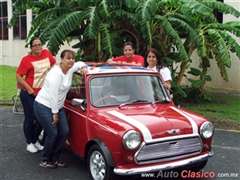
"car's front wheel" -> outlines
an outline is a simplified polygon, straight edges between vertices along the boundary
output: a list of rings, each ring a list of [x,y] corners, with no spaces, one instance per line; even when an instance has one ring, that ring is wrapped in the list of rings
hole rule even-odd
[[[113,168],[108,165],[106,161],[106,159],[102,151],[99,146],[95,144],[90,149],[88,155],[88,162],[87,160],[89,170],[91,174],[92,179],[95,180],[110,180],[114,179],[115,175],[113,172]]]
[[[191,169],[191,170],[196,172],[199,171],[205,167],[208,161],[209,160],[204,160],[206,161],[203,161],[194,165]]]

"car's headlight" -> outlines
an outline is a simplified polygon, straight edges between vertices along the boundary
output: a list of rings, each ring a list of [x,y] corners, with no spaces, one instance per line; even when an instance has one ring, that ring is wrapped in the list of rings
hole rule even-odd
[[[140,135],[137,131],[133,130],[131,130],[127,132],[123,137],[122,142],[124,147],[129,150],[132,150],[138,147],[141,141]]]
[[[201,126],[200,131],[201,137],[205,139],[206,139],[210,138],[213,134],[214,130],[213,124],[210,122],[204,122]]]

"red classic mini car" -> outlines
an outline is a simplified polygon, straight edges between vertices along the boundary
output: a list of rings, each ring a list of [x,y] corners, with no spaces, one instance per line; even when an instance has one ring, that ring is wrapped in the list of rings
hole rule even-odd
[[[98,180],[112,180],[115,175],[120,176],[162,171],[181,168],[182,169],[200,170],[205,166],[208,160],[213,154],[211,146],[212,138],[214,130],[213,124],[205,118],[197,114],[176,106],[172,100],[168,92],[164,87],[159,73],[148,70],[149,69],[133,66],[112,65],[97,63],[88,63],[89,69],[89,73],[83,78],[79,73],[75,73],[72,80],[72,85],[68,93],[64,106],[68,120],[70,129],[70,133],[66,142],[66,146],[72,150],[78,155],[86,159],[92,178]]]

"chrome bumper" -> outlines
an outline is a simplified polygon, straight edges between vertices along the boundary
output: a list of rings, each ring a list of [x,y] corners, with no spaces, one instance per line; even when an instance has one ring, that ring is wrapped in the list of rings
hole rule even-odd
[[[196,163],[206,160],[211,157],[213,156],[213,151],[211,151],[207,153],[196,157],[190,158],[183,160],[182,160],[175,162],[160,165],[156,165],[147,167],[142,167],[127,169],[114,168],[114,173],[118,175],[132,175],[149,172],[156,172],[162,170],[167,170],[182,167],[190,165]]]

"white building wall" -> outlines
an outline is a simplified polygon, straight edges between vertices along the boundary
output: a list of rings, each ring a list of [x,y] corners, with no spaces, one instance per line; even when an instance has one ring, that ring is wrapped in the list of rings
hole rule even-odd
[[[234,54],[231,55],[231,59],[232,65],[231,63],[231,68],[228,68],[227,70],[229,81],[229,82],[224,81],[220,75],[220,72],[215,61],[213,62],[215,63],[211,63],[212,67],[209,72],[210,77],[211,75],[212,81],[206,84],[206,86],[214,87],[215,91],[226,91],[232,93],[240,94],[240,59]],[[224,3],[228,4],[235,8],[235,9],[240,10],[240,0],[224,0]],[[237,18],[230,15],[224,15],[223,18],[223,23],[230,21],[239,21],[240,19],[240,18]],[[240,43],[240,38],[235,38],[239,45]]]
[[[1,52],[2,56],[0,56],[0,62],[2,65],[6,65],[16,67],[18,66],[20,62],[22,57],[26,55],[30,52],[30,48],[25,48],[25,41],[23,40],[14,40],[12,41],[0,41],[0,54]],[[76,52],[77,52],[77,49],[74,49],[70,47],[72,46],[78,42],[78,40],[74,40],[69,45],[66,43],[60,48],[59,52],[56,56],[55,59],[56,57],[57,62],[60,62],[60,53],[65,49],[70,49]],[[2,47],[1,49],[1,45],[2,43]],[[46,48],[45,46],[42,48]],[[2,53],[1,51],[2,49]]]
[[[215,60],[212,60],[211,65],[211,69],[210,67],[207,74],[211,76],[212,80],[211,82],[207,82],[205,88],[205,90],[209,91],[220,92],[235,94],[240,95],[240,60],[235,54],[231,54],[231,68],[227,68],[227,71],[229,82],[224,81],[220,74],[220,71],[217,65]],[[199,58],[196,52],[194,52],[192,56],[189,58],[191,58],[193,62],[191,65],[191,67],[199,68],[200,63]],[[235,8],[235,9],[240,10],[240,0],[224,0],[224,3],[228,4]],[[240,19],[240,18],[236,18],[231,15],[224,15],[223,18],[223,23],[230,21],[239,21]],[[182,85],[191,85],[191,84],[184,76],[182,83]],[[193,79],[197,77],[195,77],[188,74],[187,78],[191,78]],[[236,38],[236,40],[240,45],[240,38]],[[185,73],[190,70],[190,69],[191,68],[187,69]],[[178,64],[176,64],[177,67],[181,66]]]

